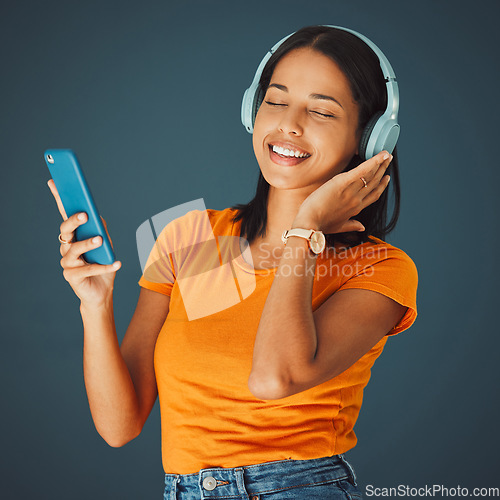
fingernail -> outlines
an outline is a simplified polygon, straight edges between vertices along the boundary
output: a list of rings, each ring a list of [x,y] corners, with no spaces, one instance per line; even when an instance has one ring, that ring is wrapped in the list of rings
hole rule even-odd
[[[86,215],[84,214],[86,213],[80,213],[77,218],[79,219],[77,220],[82,220],[82,221],[84,220]]]
[[[112,264],[113,268],[117,269],[118,268],[120,267],[120,263],[121,262],[117,261]]]
[[[92,241],[93,244],[97,244],[99,242],[100,238],[101,237],[97,236],[93,238]]]
[[[383,156],[383,158],[382,158],[384,161],[388,159],[390,155],[388,155],[390,154],[386,152]]]

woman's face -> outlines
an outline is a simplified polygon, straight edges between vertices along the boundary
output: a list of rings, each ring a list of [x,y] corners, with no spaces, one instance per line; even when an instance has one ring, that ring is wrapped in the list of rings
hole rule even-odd
[[[358,124],[358,106],[353,99],[348,80],[336,63],[326,56],[310,48],[299,48],[285,55],[276,66],[262,104],[257,114],[254,127],[253,140],[254,151],[264,177],[271,186],[280,189],[290,189],[305,188],[305,192],[311,192],[338,173],[342,172],[357,151],[359,141]]]

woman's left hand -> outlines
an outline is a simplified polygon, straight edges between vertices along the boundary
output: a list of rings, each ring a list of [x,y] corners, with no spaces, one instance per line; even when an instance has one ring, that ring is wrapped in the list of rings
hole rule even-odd
[[[364,231],[364,227],[360,222],[352,219],[366,207],[378,200],[382,193],[389,183],[390,179],[389,175],[384,174],[393,157],[387,151],[383,151],[350,171],[337,174],[310,194],[301,205],[292,227],[300,227],[321,230],[325,233],[337,233],[353,231]]]

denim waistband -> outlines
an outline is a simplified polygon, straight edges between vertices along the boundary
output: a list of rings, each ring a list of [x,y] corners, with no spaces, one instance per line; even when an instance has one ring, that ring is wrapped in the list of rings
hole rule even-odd
[[[353,468],[341,454],[336,456],[307,460],[287,460],[230,468],[210,468],[202,469],[197,473],[181,475],[177,474],[165,474],[165,499],[177,499],[176,492],[192,495],[202,499],[241,497],[280,491],[301,486],[316,485],[347,479],[356,487],[356,476]]]

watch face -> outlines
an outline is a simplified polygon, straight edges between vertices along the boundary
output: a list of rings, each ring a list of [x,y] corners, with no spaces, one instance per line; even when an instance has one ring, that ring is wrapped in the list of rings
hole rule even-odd
[[[312,235],[310,241],[310,247],[312,251],[316,254],[317,254],[321,253],[324,249],[326,244],[326,240],[324,234],[320,231],[315,231]]]

